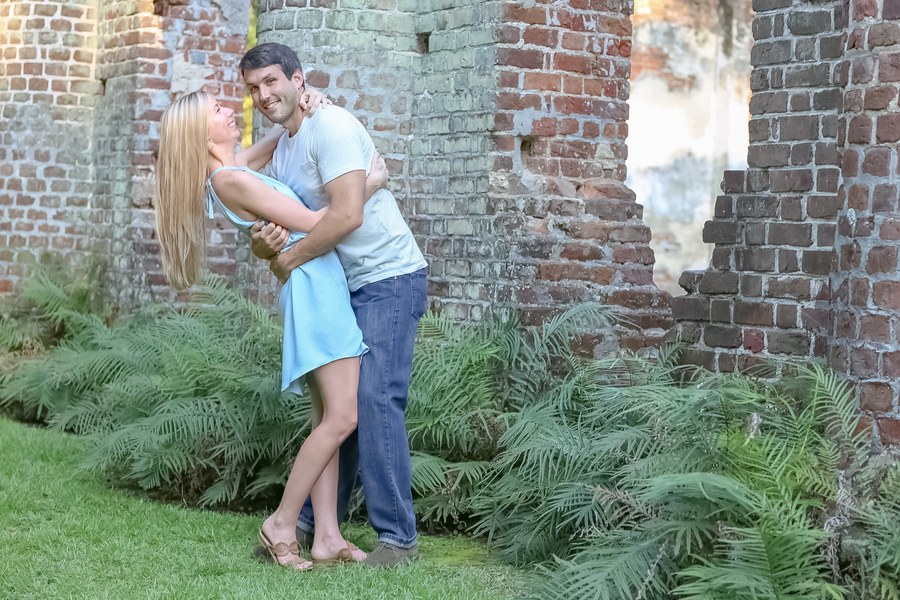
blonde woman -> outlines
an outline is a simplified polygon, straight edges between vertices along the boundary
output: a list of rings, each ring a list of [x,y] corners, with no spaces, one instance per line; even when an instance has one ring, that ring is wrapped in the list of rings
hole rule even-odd
[[[337,517],[338,446],[356,429],[360,356],[367,351],[353,313],[344,271],[335,253],[330,252],[293,270],[281,291],[279,305],[284,327],[282,389],[298,389],[305,376],[312,400],[315,427],[299,451],[277,510],[263,522],[258,536],[276,563],[304,571],[313,565],[299,556],[295,526],[304,501],[310,495],[316,512],[316,530],[311,552],[314,561],[360,561],[367,555],[341,537]],[[212,217],[215,205],[244,233],[259,219],[267,219],[291,231],[285,250],[311,230],[328,209],[315,211],[308,209],[289,187],[254,171],[267,164],[284,130],[273,133],[238,155],[233,151],[241,135],[231,111],[203,92],[194,92],[177,99],[163,114],[160,126],[160,147],[157,168],[157,230],[165,273],[173,287],[184,288],[197,282],[205,268],[206,216]],[[367,198],[380,188],[387,175],[383,160],[376,156],[367,183]],[[309,90],[301,100],[314,111],[322,95]]]

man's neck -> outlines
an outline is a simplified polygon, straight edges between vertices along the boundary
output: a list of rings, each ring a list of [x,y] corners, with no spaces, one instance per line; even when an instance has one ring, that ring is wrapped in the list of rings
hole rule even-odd
[[[302,111],[298,105],[293,115],[281,124],[288,130],[289,137],[293,137],[299,130],[305,117]]]

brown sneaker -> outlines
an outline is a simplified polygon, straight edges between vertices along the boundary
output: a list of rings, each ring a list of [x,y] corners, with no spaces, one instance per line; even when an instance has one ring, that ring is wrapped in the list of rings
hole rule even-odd
[[[384,542],[379,542],[373,551],[368,556],[365,560],[366,565],[373,567],[392,568],[400,564],[413,562],[418,560],[418,551],[417,546],[408,549]]]

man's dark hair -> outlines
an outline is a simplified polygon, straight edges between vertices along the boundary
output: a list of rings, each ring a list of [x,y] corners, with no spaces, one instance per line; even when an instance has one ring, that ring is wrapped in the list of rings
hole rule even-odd
[[[296,53],[290,47],[277,43],[265,43],[254,47],[245,54],[238,65],[242,76],[249,70],[261,69],[274,65],[278,65],[289,81],[297,70],[302,71],[301,63]]]

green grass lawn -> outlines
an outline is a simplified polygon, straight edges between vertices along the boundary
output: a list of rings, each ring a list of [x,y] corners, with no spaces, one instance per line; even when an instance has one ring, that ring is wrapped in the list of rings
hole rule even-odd
[[[82,438],[29,427],[0,418],[0,600],[92,599],[299,599],[506,599],[521,591],[524,572],[489,562],[484,545],[464,538],[420,537],[420,562],[388,571],[371,569],[361,565],[317,569],[313,572],[293,573],[254,558],[255,538],[262,517],[195,510],[143,500],[111,488],[100,477],[77,470]],[[349,526],[344,535],[367,551],[373,547],[376,538],[369,528]]]

